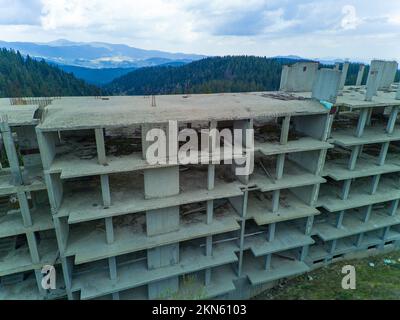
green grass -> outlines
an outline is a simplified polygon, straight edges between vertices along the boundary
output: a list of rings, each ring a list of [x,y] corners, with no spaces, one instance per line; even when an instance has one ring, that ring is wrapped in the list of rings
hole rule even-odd
[[[311,300],[326,299],[343,300],[366,299],[400,299],[400,251],[392,252],[362,259],[342,261],[320,268],[308,273],[289,280],[282,283],[276,287],[257,296],[253,299],[272,300]],[[341,284],[342,280],[345,275],[341,273],[343,265],[351,265],[355,266],[356,274],[356,289],[342,289]],[[389,259],[395,263],[389,265],[384,263],[384,259]]]

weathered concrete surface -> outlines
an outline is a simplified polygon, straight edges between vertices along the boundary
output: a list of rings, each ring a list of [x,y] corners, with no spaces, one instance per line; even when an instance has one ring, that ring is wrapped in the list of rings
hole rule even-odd
[[[142,96],[108,97],[106,101],[92,97],[81,97],[63,98],[54,101],[46,108],[47,112],[44,121],[38,126],[43,130],[58,130],[81,129],[99,127],[121,127],[135,124],[150,123],[161,123],[173,120],[184,122],[200,121],[249,119],[259,117],[274,117],[292,114],[322,114],[328,112],[319,103],[310,99],[300,100],[291,98],[288,94],[288,101],[275,98],[262,92],[254,93],[238,93],[183,95],[164,95],[156,96],[157,107],[150,107],[151,98]]]
[[[315,80],[318,68],[319,62],[297,62],[290,66],[284,66],[282,70],[281,80],[280,85],[280,90],[285,91],[294,92],[311,91]]]

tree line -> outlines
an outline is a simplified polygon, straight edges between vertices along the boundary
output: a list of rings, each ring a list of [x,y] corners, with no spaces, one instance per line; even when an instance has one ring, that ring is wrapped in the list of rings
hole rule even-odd
[[[95,86],[86,84],[83,80],[79,80],[72,75],[61,70],[58,67],[47,64],[44,60],[40,61],[33,59],[29,56],[23,57],[20,52],[3,48],[0,51],[0,97],[30,97],[71,96],[94,95],[100,95],[102,90]]]

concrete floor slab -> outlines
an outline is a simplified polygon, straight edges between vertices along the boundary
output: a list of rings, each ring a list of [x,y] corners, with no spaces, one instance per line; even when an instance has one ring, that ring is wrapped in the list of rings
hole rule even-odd
[[[322,223],[315,222],[313,231],[314,230],[319,237],[325,241],[328,241],[349,236],[382,228],[388,226],[395,225],[400,223],[400,215],[399,213],[393,216],[389,216],[387,213],[379,211],[373,211],[370,218],[368,222],[362,222],[362,218],[363,214],[355,212],[350,212],[345,215],[343,222],[343,227],[337,229],[334,225],[335,221],[335,215],[330,215],[332,217]]]
[[[296,187],[315,184],[323,183],[327,180],[317,175],[313,174],[291,161],[287,160],[285,163],[283,176],[280,180],[275,179],[271,179],[271,177],[267,176],[264,171],[260,168],[256,167],[250,179],[249,184],[250,186],[255,185],[263,192]],[[274,171],[270,170],[271,176]]]
[[[182,247],[180,253],[180,262],[175,265],[149,270],[145,261],[140,261],[129,265],[125,265],[117,268],[118,278],[116,281],[110,280],[106,271],[101,274],[92,273],[81,276],[73,280],[73,290],[81,290],[81,299],[90,299],[110,293],[128,289],[175,276],[194,272],[200,270],[225,264],[237,261],[237,257],[234,252],[235,243],[224,243],[214,246],[213,256],[209,257],[204,255],[204,248],[198,248]]]
[[[278,252],[300,247],[306,245],[310,245],[314,243],[311,237],[306,235],[295,227],[287,225],[282,226],[278,225],[276,231],[275,239],[272,241],[267,241],[267,237],[266,233],[246,238],[244,246],[249,248],[256,257],[260,256],[264,256],[267,254]]]
[[[264,155],[272,155],[285,153],[300,152],[316,150],[333,148],[333,145],[326,142],[322,141],[309,137],[302,137],[297,140],[289,141],[285,144],[281,144],[277,142],[276,143],[270,142],[261,142],[255,141],[255,151],[260,151]]]
[[[261,200],[257,198],[253,192],[250,192],[248,201],[247,214],[246,218],[251,218],[255,220],[258,225],[262,225],[306,217],[319,214],[320,213],[316,208],[306,205],[305,203],[290,192],[286,190],[283,190],[281,195],[284,199],[284,203],[280,207],[277,212],[272,212],[272,201],[267,199]]]
[[[31,210],[31,215],[33,224],[29,227],[25,227],[23,224],[22,216],[20,212],[5,215],[0,217],[0,238],[5,237],[21,234],[31,231],[38,231],[49,230],[54,228],[51,212],[49,206],[39,207],[35,210]]]
[[[132,224],[114,229],[115,241],[111,244],[107,244],[105,238],[105,232],[96,228],[88,228],[85,226],[71,230],[66,255],[68,256],[75,255],[75,264],[79,264],[107,258],[132,252],[138,251],[187,240],[204,237],[215,234],[228,232],[240,229],[240,227],[235,218],[231,215],[216,217],[210,225],[203,222],[186,224],[181,226],[179,230],[171,233],[148,237],[142,226]]]
[[[362,136],[357,138],[355,135],[355,128],[341,129],[336,131],[332,131],[331,137],[328,141],[337,145],[344,147],[349,147],[358,145],[380,143],[391,141],[396,141],[400,140],[400,126],[395,126],[393,133],[389,135],[386,131],[384,126],[383,126],[371,127],[366,127]]]
[[[375,175],[388,173],[400,171],[400,155],[392,155],[388,154],[384,165],[377,165],[378,160],[377,157],[368,156],[364,154],[358,157],[356,166],[354,170],[349,170],[348,167],[349,158],[343,158],[332,160],[326,161],[322,176],[328,176],[337,181]]]
[[[379,183],[377,192],[374,194],[369,193],[370,186],[364,182],[355,180],[352,184],[349,197],[345,201],[339,198],[342,189],[337,186],[329,185],[321,185],[320,195],[317,203],[317,207],[322,207],[331,212],[337,212],[348,209],[360,207],[372,204],[390,201],[400,198],[400,188],[398,187],[398,183],[394,178],[386,177],[382,177]]]
[[[253,285],[255,285],[299,274],[309,271],[309,267],[303,262],[296,260],[291,260],[275,256],[273,256],[271,263],[271,270],[264,270],[265,262],[265,258],[260,258],[246,259],[243,267],[243,271],[247,274],[250,281]]]
[[[38,245],[39,256],[41,257],[40,263],[33,263],[31,257],[28,246],[26,245],[8,253],[8,255],[0,257],[0,276],[27,271],[29,270],[40,269],[47,264],[51,265],[55,265],[57,260],[58,253],[58,249],[56,239],[42,239]]]

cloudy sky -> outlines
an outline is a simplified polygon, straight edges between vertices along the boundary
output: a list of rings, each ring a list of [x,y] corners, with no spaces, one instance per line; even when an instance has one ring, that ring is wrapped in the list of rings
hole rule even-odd
[[[126,44],[147,49],[156,49],[176,52],[197,53],[209,55],[240,54],[251,54],[268,56],[293,54],[311,58],[318,57],[336,57],[365,60],[376,57],[400,60],[400,0],[205,0],[25,0],[0,0],[0,40],[43,42],[64,38],[74,41],[100,41]]]

